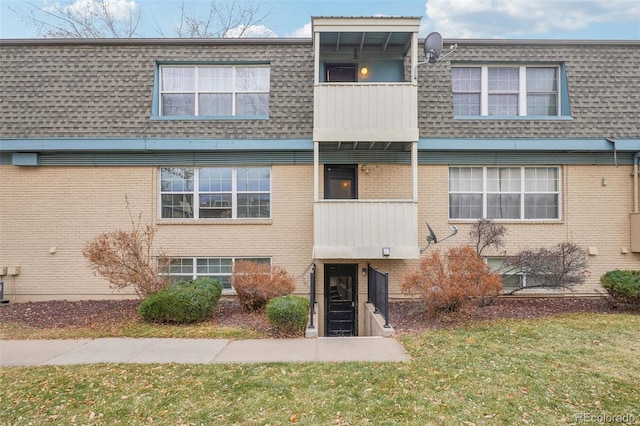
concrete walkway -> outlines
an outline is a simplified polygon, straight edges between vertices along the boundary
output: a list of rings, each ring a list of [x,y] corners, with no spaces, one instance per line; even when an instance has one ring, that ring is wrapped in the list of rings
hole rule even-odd
[[[374,362],[402,362],[411,359],[403,347],[395,338],[381,337],[341,337],[335,338],[231,340],[219,339],[110,338],[73,340],[0,340],[0,366],[70,365],[75,364],[108,363],[180,363],[189,364],[236,363],[313,362],[369,361]]]

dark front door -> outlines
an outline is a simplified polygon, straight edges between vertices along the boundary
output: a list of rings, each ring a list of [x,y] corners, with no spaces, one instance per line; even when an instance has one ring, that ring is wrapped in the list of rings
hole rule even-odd
[[[357,165],[326,165],[324,170],[325,174],[324,199],[357,199]]]
[[[325,331],[326,336],[357,336],[357,274],[358,264],[327,264],[325,267]]]

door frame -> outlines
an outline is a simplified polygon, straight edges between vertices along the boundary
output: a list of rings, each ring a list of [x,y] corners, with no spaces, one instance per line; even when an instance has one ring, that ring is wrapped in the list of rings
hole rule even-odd
[[[351,300],[353,308],[353,315],[352,324],[353,336],[358,336],[358,271],[359,265],[356,263],[338,263],[336,264],[324,264],[324,316],[325,336],[329,336],[329,326],[328,322],[329,318],[330,289],[331,277],[338,275],[342,276],[347,275],[351,277]]]

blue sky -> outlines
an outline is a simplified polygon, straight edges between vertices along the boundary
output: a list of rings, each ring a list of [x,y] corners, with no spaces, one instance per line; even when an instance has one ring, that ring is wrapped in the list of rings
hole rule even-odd
[[[421,36],[437,30],[446,38],[585,39],[640,40],[640,1],[634,0],[396,0],[389,1],[367,0],[336,1],[332,0],[253,0],[262,4],[262,11],[269,12],[262,26],[252,29],[251,36],[310,37],[310,16],[422,16]],[[135,7],[141,12],[143,18],[137,34],[143,37],[160,37],[156,28],[171,29],[180,13],[180,0],[103,0],[112,2],[114,8]],[[0,38],[26,38],[39,37],[36,28],[26,26],[12,10],[29,11],[28,4],[23,0],[0,0]],[[46,7],[47,3],[85,3],[95,0],[28,0],[38,6]],[[205,8],[210,0],[185,0],[188,8]],[[169,29],[164,35],[172,35]]]

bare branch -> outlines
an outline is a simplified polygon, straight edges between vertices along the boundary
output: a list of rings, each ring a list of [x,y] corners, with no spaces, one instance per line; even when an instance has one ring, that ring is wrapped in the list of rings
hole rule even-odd
[[[123,4],[126,15],[116,14],[115,9],[117,0],[94,0],[83,2],[79,2],[75,0],[64,0],[60,2],[50,2],[44,6],[40,6],[30,1],[24,1],[30,10],[26,12],[10,8],[27,26],[35,27],[39,36],[51,38],[129,38],[134,37],[141,18],[141,13],[137,8],[134,1],[127,1]]]
[[[521,273],[527,276],[527,286],[514,289],[510,293],[512,294],[523,289],[539,288],[562,289],[569,289],[578,284],[582,284],[589,275],[586,251],[574,244],[567,242],[563,242],[552,248],[543,248],[532,250],[525,250],[513,256],[507,258],[501,273]]]
[[[482,256],[482,252],[486,249],[492,246],[497,250],[504,246],[504,238],[507,233],[507,229],[504,225],[497,223],[490,219],[480,219],[471,227],[469,234],[476,249],[477,256]]]

